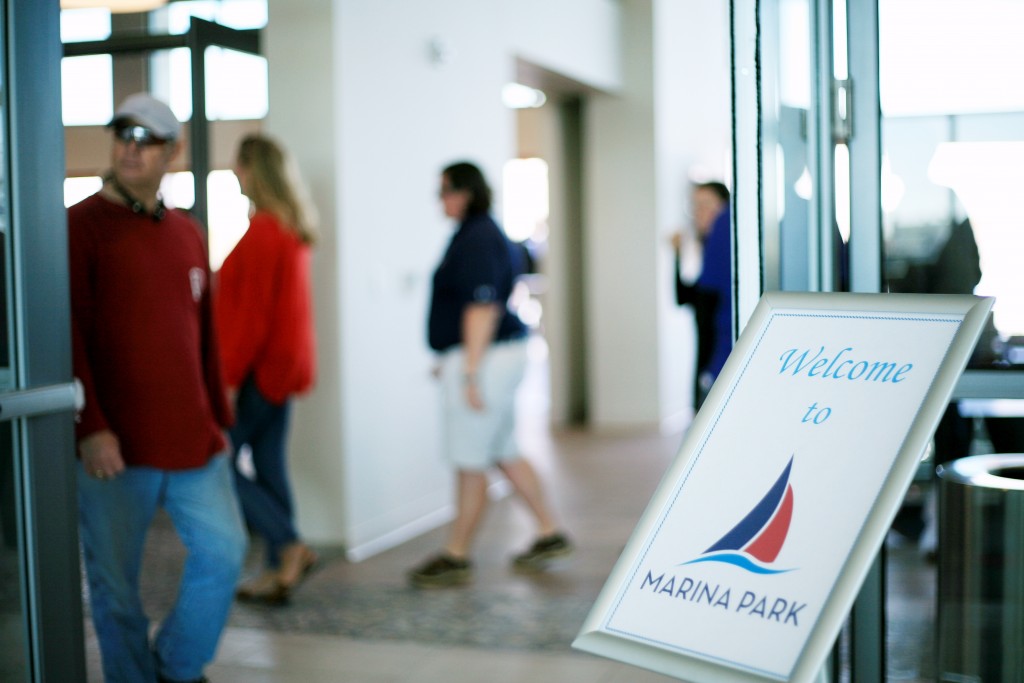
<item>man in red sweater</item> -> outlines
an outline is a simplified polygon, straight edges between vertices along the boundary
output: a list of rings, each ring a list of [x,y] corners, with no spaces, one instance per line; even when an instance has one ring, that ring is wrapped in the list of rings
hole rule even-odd
[[[197,224],[183,211],[164,208],[158,193],[160,182],[181,149],[181,126],[167,105],[143,93],[126,98],[110,124],[113,134],[111,168],[100,191],[68,210],[74,371],[85,388],[86,404],[78,418],[79,510],[91,611],[101,649],[105,681],[131,683],[204,681],[203,668],[212,660],[232,602],[245,554],[246,537],[234,491],[224,432],[231,418],[224,394],[212,319],[210,276],[206,248]],[[176,603],[151,640],[139,593],[139,577],[146,533],[158,507],[167,511],[188,553]]]

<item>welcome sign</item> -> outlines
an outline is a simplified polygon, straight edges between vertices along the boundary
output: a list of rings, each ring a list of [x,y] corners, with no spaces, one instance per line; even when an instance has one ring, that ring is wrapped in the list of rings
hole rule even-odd
[[[810,681],[817,675],[912,480],[918,464],[990,312],[992,300],[968,296],[777,293],[763,297],[618,562],[573,647],[694,681]]]

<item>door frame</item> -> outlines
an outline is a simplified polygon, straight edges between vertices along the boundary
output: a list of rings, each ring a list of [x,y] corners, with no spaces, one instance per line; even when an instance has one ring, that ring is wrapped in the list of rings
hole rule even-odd
[[[765,45],[778,45],[777,36],[765,35],[761,13],[771,0],[731,0],[733,74],[734,216],[734,330],[741,331],[766,288],[765,259],[775,253],[766,241],[780,231],[766,223],[776,215],[763,202],[776,191],[764,185],[780,181],[763,163],[764,117],[762,54]],[[878,86],[878,53],[877,0],[847,0],[847,35],[857,35],[857,41],[847,41],[850,82],[857,83],[852,99],[857,128],[849,140],[851,182],[863,196],[865,201],[851,202],[851,226],[857,225],[856,235],[851,234],[849,251],[850,291],[881,292],[880,125]],[[832,291],[835,201],[834,186],[835,119],[833,51],[833,0],[807,0],[812,54],[812,111],[808,111],[808,159],[814,183],[808,239],[809,287],[817,291]],[[885,554],[883,548],[866,576],[850,617],[850,667],[853,683],[879,683],[885,680]]]
[[[26,620],[29,678],[30,682],[86,680],[77,520],[76,461],[74,457],[74,391],[72,381],[70,316],[66,218],[63,201],[64,138],[61,111],[61,76],[60,3],[4,0],[4,137],[6,142],[10,244],[13,362],[15,394],[20,390],[47,389],[12,421],[19,506],[19,546],[21,550],[23,611]]]

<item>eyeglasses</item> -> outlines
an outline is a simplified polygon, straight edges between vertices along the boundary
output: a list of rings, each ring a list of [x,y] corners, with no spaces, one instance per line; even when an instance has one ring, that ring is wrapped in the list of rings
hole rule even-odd
[[[126,144],[133,142],[139,147],[162,145],[168,142],[166,139],[158,136],[150,129],[143,126],[134,125],[136,126],[119,126],[114,129],[114,135],[116,139]]]

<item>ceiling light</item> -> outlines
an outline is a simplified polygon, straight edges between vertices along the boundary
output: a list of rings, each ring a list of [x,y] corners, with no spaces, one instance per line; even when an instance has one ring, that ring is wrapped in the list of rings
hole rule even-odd
[[[98,8],[107,9],[113,13],[134,13],[151,11],[165,5],[168,0],[60,0],[61,9],[79,9]]]
[[[535,108],[541,107],[546,101],[546,95],[541,91],[528,86],[517,83],[508,83],[503,87],[502,94],[502,99],[505,106],[512,109]]]

